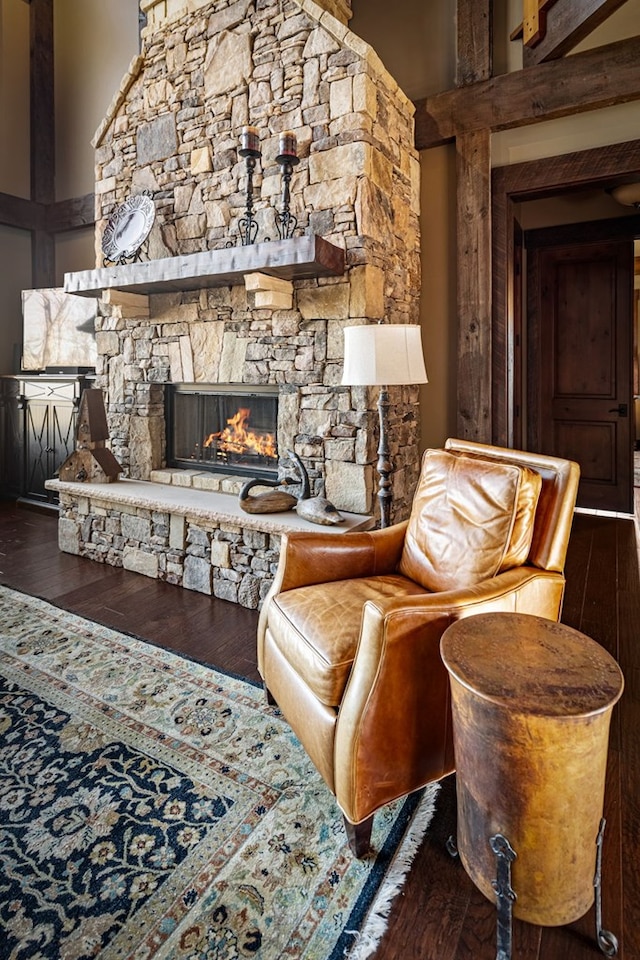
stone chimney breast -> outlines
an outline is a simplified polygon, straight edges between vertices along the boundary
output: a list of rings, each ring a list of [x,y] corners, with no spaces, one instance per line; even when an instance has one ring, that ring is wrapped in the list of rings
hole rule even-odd
[[[278,446],[282,458],[287,445],[304,459],[315,494],[324,494],[339,510],[375,514],[377,389],[341,386],[345,325],[418,322],[420,265],[418,156],[414,146],[414,108],[372,49],[348,29],[352,0],[142,0],[148,19],[140,55],[132,63],[93,141],[96,148],[96,274],[103,270],[101,240],[106,225],[127,198],[146,190],[153,196],[155,218],[140,259],[157,262],[153,287],[141,284],[145,263],[130,265],[138,281],[131,292],[148,294],[145,310],[103,294],[98,311],[97,387],[105,392],[112,450],[132,479],[146,479],[166,466],[165,394],[174,383],[279,387]],[[392,439],[394,520],[407,516],[419,470],[418,388],[393,387],[388,430]],[[219,282],[210,275],[202,285],[185,281],[194,259],[237,261],[252,247],[257,251],[248,280],[234,272]],[[340,254],[340,269],[290,269],[286,253],[306,245],[323,245]],[[240,152],[247,126],[256,128],[258,151],[253,169]],[[249,204],[257,224],[257,237],[248,245],[240,230]],[[282,143],[295,145],[289,181],[280,151]],[[286,201],[293,219],[290,234],[280,235]]]

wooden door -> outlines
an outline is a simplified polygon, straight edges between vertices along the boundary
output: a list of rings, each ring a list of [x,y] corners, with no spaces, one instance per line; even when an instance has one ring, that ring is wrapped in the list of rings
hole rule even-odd
[[[528,266],[528,448],[577,460],[581,468],[578,506],[620,512],[633,512],[632,465],[632,323],[633,245],[629,240],[548,246],[530,251]]]

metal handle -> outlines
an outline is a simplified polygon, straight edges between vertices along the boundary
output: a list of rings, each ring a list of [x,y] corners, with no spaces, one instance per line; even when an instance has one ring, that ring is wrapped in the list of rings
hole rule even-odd
[[[620,403],[617,407],[609,409],[609,413],[618,413],[619,416],[624,417],[628,416],[628,405],[625,403]]]

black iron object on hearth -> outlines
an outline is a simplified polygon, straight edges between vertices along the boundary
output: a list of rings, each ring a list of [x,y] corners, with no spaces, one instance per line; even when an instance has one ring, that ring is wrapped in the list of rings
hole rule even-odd
[[[279,142],[279,152],[276,160],[282,169],[283,188],[282,193],[282,210],[276,214],[276,226],[280,239],[288,239],[292,237],[298,222],[296,217],[290,211],[290,185],[294,167],[298,165],[300,161],[297,155],[297,143],[295,134],[289,130],[281,134]]]

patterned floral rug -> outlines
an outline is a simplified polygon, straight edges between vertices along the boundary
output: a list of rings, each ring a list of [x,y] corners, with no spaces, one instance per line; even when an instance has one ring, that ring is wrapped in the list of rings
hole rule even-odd
[[[0,929],[0,959],[53,960],[170,958],[174,960],[236,960],[240,958],[318,960],[371,956],[384,926],[384,919],[431,819],[437,786],[379,813],[374,820],[374,855],[364,861],[354,860],[346,845],[341,818],[335,802],[277,710],[267,707],[261,689],[0,586]]]

